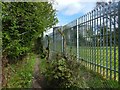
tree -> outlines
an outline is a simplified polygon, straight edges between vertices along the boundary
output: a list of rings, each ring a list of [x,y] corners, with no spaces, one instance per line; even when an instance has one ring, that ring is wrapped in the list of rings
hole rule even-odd
[[[21,57],[25,55],[26,55],[26,53],[31,51],[33,47],[34,43],[35,40],[40,37],[41,34],[49,28],[50,28],[57,23],[56,12],[53,8],[52,5],[52,3],[44,2],[10,2],[6,3],[3,3],[4,8],[2,10],[2,20],[3,32],[2,30],[3,36],[3,55],[5,55],[10,59],[16,59]]]

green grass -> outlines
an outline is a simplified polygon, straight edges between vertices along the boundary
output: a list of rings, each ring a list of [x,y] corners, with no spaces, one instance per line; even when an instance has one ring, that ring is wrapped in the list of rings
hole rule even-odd
[[[92,62],[96,64],[101,64],[102,66],[110,68],[114,70],[114,67],[118,72],[118,47],[116,47],[116,52],[115,52],[114,51],[114,47],[111,47],[111,53],[110,51],[110,47],[90,47],[80,46],[79,49],[79,53],[80,59],[83,59],[85,61]],[[76,47],[74,46],[70,47],[69,45],[66,50],[69,52],[67,53],[71,53],[75,55],[76,55]],[[98,72],[99,74],[100,72],[100,67],[98,66],[97,65],[96,70],[94,67],[94,71]],[[114,71],[112,71],[108,70],[108,76],[110,76],[110,71],[112,74],[112,78],[114,78]],[[101,71],[104,77],[106,74],[106,70],[102,68]],[[116,73],[116,80],[118,80],[118,73]],[[87,66],[90,68],[90,65]],[[114,56],[115,53],[116,53],[115,57]],[[115,62],[116,64],[116,65],[114,64]],[[110,59],[111,57],[111,61]],[[113,58],[117,58],[115,59]]]
[[[44,58],[40,60],[40,68],[39,66],[40,70],[41,73],[45,71],[48,65],[48,64]]]
[[[90,60],[94,62],[97,62],[99,65],[101,60],[101,64],[104,66],[106,66],[107,61],[106,61],[108,58],[108,66],[110,69],[110,55],[111,57],[112,67],[114,64],[114,49],[112,46],[111,56],[110,53],[110,48],[109,46],[107,51],[106,48],[107,47],[100,47],[102,48],[98,47],[91,48],[87,47],[81,47],[80,50],[80,57],[86,60],[89,60],[90,62]],[[116,46],[116,66],[118,66],[118,49]]]
[[[81,65],[80,68],[80,78],[81,76],[83,81],[82,82],[84,83],[82,83],[85,89],[86,87],[93,88],[118,88],[119,87],[119,83],[118,85],[117,81],[111,80],[107,80],[103,78],[100,74],[96,73],[93,71],[88,69],[83,65]]]
[[[6,88],[31,88],[32,82],[33,73],[34,69],[35,59],[36,59],[35,55],[31,53],[32,54],[30,54],[24,59],[25,60],[19,61],[15,64],[9,65],[6,69],[6,76],[8,80],[6,81],[8,81],[7,84]],[[9,76],[8,74],[9,72]]]

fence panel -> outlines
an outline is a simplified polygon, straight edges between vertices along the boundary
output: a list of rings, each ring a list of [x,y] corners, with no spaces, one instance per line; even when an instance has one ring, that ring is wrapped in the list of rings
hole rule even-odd
[[[61,52],[65,51],[66,53],[75,55],[76,56],[78,60],[83,61],[85,66],[90,69],[101,74],[102,76],[106,78],[115,80],[120,81],[120,2],[113,2],[115,3],[107,4],[103,4],[98,7],[95,8],[95,9],[81,17],[76,20],[73,21],[62,27],[55,28],[53,31],[52,36],[51,36],[53,41],[51,45],[53,46],[52,50],[56,52]],[[59,28],[60,29],[63,35],[59,32]]]
[[[83,16],[79,18],[79,45],[80,59],[81,59],[86,62],[86,67],[88,67],[93,70],[101,74],[105,77],[111,79],[118,80],[118,72],[119,64],[118,66],[119,61],[118,56],[118,45],[119,47],[118,40],[118,31],[119,33],[118,22],[118,3],[113,3],[111,4],[100,6],[95,9],[91,12],[90,12]]]

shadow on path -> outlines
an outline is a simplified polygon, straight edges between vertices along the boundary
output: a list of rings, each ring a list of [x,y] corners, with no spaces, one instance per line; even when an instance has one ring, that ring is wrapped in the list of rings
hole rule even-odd
[[[36,61],[34,69],[34,72],[32,84],[32,88],[39,88],[39,90],[42,90],[42,88],[40,84],[41,80],[40,75],[39,64],[40,66],[40,60],[37,56],[36,59]]]

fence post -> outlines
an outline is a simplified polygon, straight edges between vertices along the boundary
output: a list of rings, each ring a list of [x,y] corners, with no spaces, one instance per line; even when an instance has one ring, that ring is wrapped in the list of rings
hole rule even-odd
[[[120,0],[118,3],[118,39],[119,37],[118,42],[118,65],[119,63],[118,67],[119,65],[118,70],[118,80],[120,84]]]
[[[79,60],[79,36],[78,23],[78,18],[76,24],[77,22],[77,60]]]
[[[55,36],[54,27],[53,30],[53,47],[52,51],[54,52],[55,51],[54,47],[55,49],[54,45],[55,47],[55,38],[54,34]]]
[[[62,34],[62,53],[64,53],[64,38]],[[63,26],[61,26],[61,29],[63,33]]]

